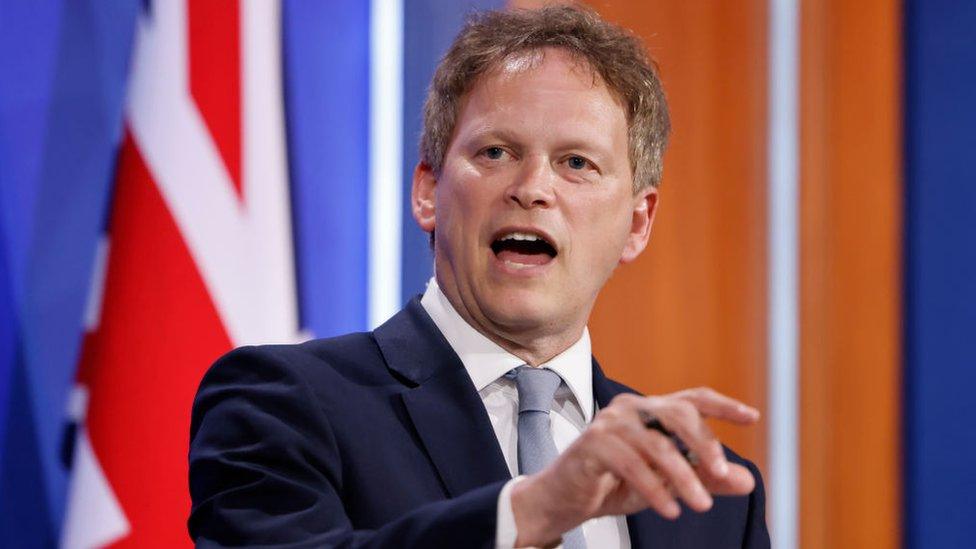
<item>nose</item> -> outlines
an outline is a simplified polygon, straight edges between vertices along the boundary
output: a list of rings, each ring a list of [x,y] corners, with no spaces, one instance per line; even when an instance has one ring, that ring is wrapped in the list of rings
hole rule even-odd
[[[553,204],[555,199],[553,179],[556,175],[549,164],[543,159],[535,158],[526,160],[507,191],[509,200],[521,207],[527,209],[538,207],[547,208]]]

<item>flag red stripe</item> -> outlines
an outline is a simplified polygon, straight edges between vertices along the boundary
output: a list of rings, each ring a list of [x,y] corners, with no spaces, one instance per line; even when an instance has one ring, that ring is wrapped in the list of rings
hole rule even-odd
[[[189,0],[187,13],[190,93],[200,112],[218,149],[239,197],[243,196],[241,156],[241,84],[240,9],[238,0]]]
[[[101,324],[87,342],[85,378],[91,395],[86,424],[97,456],[133,530],[114,547],[181,547],[190,545],[185,526],[190,504],[187,477],[188,432],[191,404],[198,382],[211,362],[232,346],[206,287],[175,222],[145,164],[131,135],[127,133],[121,150],[111,222],[111,242],[107,266]]]

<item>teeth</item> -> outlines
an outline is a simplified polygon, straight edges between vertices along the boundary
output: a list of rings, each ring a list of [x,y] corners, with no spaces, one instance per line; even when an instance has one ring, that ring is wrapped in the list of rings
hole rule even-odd
[[[542,238],[534,234],[528,233],[517,232],[513,232],[503,236],[500,240],[534,241],[542,240]]]

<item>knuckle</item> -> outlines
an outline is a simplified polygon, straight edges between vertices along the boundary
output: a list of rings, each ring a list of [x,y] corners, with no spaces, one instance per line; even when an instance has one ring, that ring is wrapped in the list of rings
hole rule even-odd
[[[608,431],[609,432],[621,437],[625,436],[630,426],[628,422],[623,418],[618,417],[609,423],[607,427]]]
[[[633,400],[634,396],[628,393],[621,393],[616,396],[611,400],[610,405],[611,407],[625,405]]]
[[[640,471],[643,464],[636,458],[629,457],[622,460],[619,465],[621,474],[626,477],[631,478],[635,477]]]
[[[696,448],[694,452],[698,459],[710,463],[718,462],[724,460],[724,455],[721,449],[721,444],[708,443]]]
[[[674,444],[670,439],[659,433],[653,432],[649,442],[649,448],[654,454],[659,455],[666,453],[674,448]]]
[[[659,413],[662,419],[669,420],[670,426],[673,430],[675,423],[686,425],[693,421],[699,415],[697,409],[690,403],[684,400],[678,399],[668,402],[666,406],[661,409]]]
[[[607,407],[609,408],[601,409],[597,417],[603,421],[607,421],[611,419],[616,417],[618,413],[616,409],[612,407]]]
[[[699,386],[693,390],[695,395],[702,398],[706,398],[715,396],[717,394],[715,390],[707,386]]]
[[[696,419],[699,415],[697,408],[689,402],[684,400],[675,401],[674,408],[674,412],[679,419],[686,421]]]
[[[714,432],[708,424],[708,423],[703,420],[700,424],[700,431],[703,437],[708,440],[718,440]]]
[[[601,464],[600,460],[592,456],[588,456],[582,460],[582,468],[584,472],[588,475],[595,475],[599,474],[603,467]]]
[[[650,487],[651,492],[658,501],[665,501],[672,498],[671,492],[666,484],[661,479],[655,479],[654,483]]]
[[[726,459],[726,455],[724,446],[722,444],[719,440],[715,439],[711,445],[712,451],[717,458],[722,459]]]
[[[601,438],[607,436],[610,432],[608,420],[604,419],[604,420],[593,422],[588,429],[587,428],[583,435],[587,435],[591,438]]]
[[[647,475],[646,482],[646,486],[653,491],[664,490],[666,491],[666,487],[663,481],[659,474],[655,469],[651,474]]]
[[[674,478],[677,484],[686,488],[690,488],[699,482],[697,475],[688,468],[686,467],[682,467],[677,469],[674,474]]]

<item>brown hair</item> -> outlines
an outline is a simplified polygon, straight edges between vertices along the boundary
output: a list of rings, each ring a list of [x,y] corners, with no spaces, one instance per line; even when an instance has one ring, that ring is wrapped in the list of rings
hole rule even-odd
[[[629,151],[635,191],[659,184],[662,176],[662,160],[670,129],[670,121],[665,97],[655,64],[646,54],[638,38],[632,33],[605,21],[589,8],[563,5],[545,7],[535,10],[493,11],[472,15],[436,69],[424,106],[424,122],[420,145],[420,159],[435,172],[440,171],[456,123],[461,98],[472,86],[477,77],[494,68],[513,56],[549,47],[563,48],[585,62],[623,103],[627,114]]]

